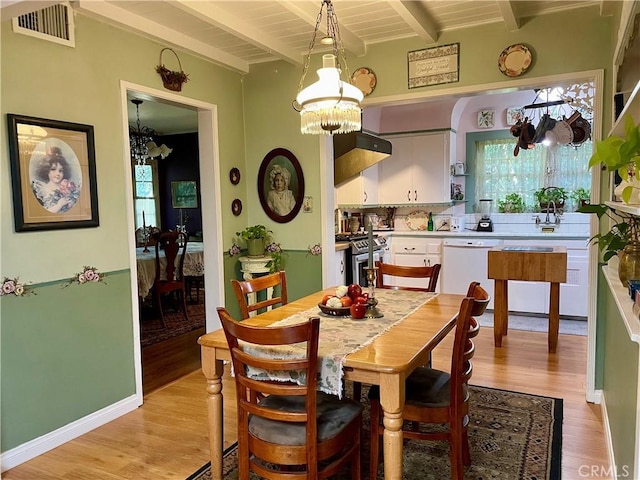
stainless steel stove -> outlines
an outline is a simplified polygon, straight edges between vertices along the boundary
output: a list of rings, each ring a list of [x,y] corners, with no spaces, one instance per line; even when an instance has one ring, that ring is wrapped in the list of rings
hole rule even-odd
[[[349,241],[350,246],[346,251],[346,264],[351,266],[346,273],[346,278],[347,284],[357,283],[365,287],[367,286],[366,273],[365,269],[368,265],[369,241],[367,234],[358,234],[354,235],[346,234],[336,234],[336,241]],[[386,242],[384,237],[373,236],[373,259],[374,263],[382,259],[382,254],[381,250],[384,249]]]

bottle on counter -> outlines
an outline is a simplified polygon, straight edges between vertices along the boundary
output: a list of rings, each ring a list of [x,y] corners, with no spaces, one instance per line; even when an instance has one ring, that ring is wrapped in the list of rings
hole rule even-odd
[[[427,230],[430,231],[434,231],[434,224],[433,219],[432,212],[429,212],[428,220],[427,225]]]

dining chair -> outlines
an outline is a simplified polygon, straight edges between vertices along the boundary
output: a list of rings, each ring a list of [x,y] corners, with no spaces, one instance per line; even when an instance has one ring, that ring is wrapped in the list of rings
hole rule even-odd
[[[464,467],[471,464],[467,427],[469,422],[468,412],[469,398],[468,382],[472,374],[472,366],[471,359],[475,352],[475,347],[472,339],[478,334],[480,328],[476,317],[483,314],[489,302],[489,295],[476,281],[469,286],[468,296],[463,299],[457,316],[450,372],[446,372],[426,367],[419,367],[410,374],[405,383],[406,398],[402,417],[407,422],[403,427],[403,438],[418,440],[440,440],[449,442],[451,470],[451,479],[462,480],[464,476]],[[371,404],[371,443],[370,480],[376,479],[381,436],[384,432],[384,427],[381,423],[380,391],[378,386],[372,386],[369,391],[369,397]],[[444,431],[426,431],[420,428],[420,424],[444,424],[448,426]]]
[[[335,475],[349,464],[352,479],[360,479],[360,443],[363,406],[358,402],[317,391],[319,318],[314,317],[301,324],[272,327],[258,327],[234,320],[225,308],[219,307],[217,311],[229,346],[236,387],[239,480],[248,480],[250,470],[263,478],[280,480],[325,479]],[[298,343],[300,355],[279,359],[277,353],[269,357],[259,351],[261,346],[271,349]],[[263,371],[277,372],[281,381],[269,380]],[[251,371],[257,371],[257,376],[249,375]]]
[[[243,281],[231,279],[232,284],[236,298],[240,308],[242,319],[248,319],[252,312],[256,312],[261,309],[278,305],[282,306],[288,303],[288,299],[286,277],[285,271],[281,271]],[[250,301],[249,294],[253,297],[263,290],[266,295],[266,299],[255,301]]]
[[[376,288],[392,289],[435,292],[441,267],[441,264],[436,264],[429,266],[407,266],[385,263],[378,261],[374,265],[378,268],[376,279]],[[428,283],[425,279],[426,287],[415,287],[395,286],[384,283],[384,275],[396,277],[413,278],[421,278],[428,279]]]
[[[163,297],[168,294],[174,295],[177,293],[180,298],[181,307],[185,318],[188,322],[188,316],[186,302],[186,295],[185,280],[183,271],[185,254],[187,247],[187,237],[185,233],[177,231],[165,231],[154,235],[155,243],[155,274],[153,290],[162,324],[166,327],[164,319]],[[160,262],[163,257],[167,263]]]

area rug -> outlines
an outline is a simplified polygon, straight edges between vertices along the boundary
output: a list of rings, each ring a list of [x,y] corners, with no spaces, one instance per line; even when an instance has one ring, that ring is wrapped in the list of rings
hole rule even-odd
[[[561,473],[561,453],[563,404],[561,399],[526,394],[483,387],[471,386],[469,434],[472,464],[465,472],[465,478],[480,480],[559,480]],[[448,452],[448,443],[404,440],[403,480],[441,480],[450,478],[450,466]],[[233,445],[224,454],[223,479],[237,479],[237,446]],[[365,401],[364,429],[362,456],[362,478],[367,480],[369,460],[368,405]],[[210,464],[206,464],[186,480],[211,480]],[[384,478],[382,462],[379,463],[378,478]],[[349,474],[347,470],[344,475],[337,476],[336,480],[349,479]],[[252,480],[260,478],[252,474]]]
[[[164,317],[166,326],[163,327],[161,320],[156,314],[150,312],[155,310],[143,308],[140,324],[141,345],[143,348],[160,342],[192,331],[205,326],[205,306],[202,302],[198,304],[187,304],[188,321],[186,321],[181,310],[176,311],[172,310],[166,311]]]

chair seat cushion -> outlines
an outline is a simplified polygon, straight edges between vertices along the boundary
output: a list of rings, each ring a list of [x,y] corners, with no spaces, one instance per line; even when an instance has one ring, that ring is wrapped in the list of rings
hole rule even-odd
[[[450,405],[450,374],[446,372],[425,367],[419,367],[410,374],[405,383],[406,396],[405,403],[428,408],[435,408],[446,407]],[[372,386],[369,391],[369,399],[375,399],[379,400],[380,396],[379,386]],[[468,394],[466,385],[463,385],[463,394],[466,399]]]
[[[335,396],[317,392],[317,419],[318,441],[323,442],[336,436],[342,429],[353,421],[362,411],[362,405],[350,399],[339,399]],[[249,432],[254,436],[264,441],[284,445],[304,445],[306,441],[306,429],[304,424],[284,422],[251,415],[249,419]],[[283,396],[271,395],[260,401],[261,405],[275,410],[292,411],[305,411],[305,396]]]

